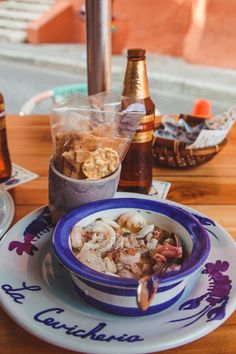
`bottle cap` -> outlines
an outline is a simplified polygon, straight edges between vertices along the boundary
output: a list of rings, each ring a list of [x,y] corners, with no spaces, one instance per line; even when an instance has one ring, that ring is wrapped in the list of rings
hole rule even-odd
[[[145,53],[146,53],[145,49],[137,48],[130,48],[132,49],[128,49],[127,54],[128,60],[129,58],[144,59],[145,57]]]
[[[212,116],[212,110],[211,103],[209,100],[203,99],[198,99],[200,100],[196,100],[192,109],[192,113],[190,113],[194,116],[198,116],[202,117],[209,118]]]

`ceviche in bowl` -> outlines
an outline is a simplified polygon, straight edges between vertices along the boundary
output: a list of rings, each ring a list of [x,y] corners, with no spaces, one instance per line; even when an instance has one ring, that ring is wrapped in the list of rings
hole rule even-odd
[[[207,232],[194,217],[180,208],[167,203],[145,199],[125,198],[116,198],[87,204],[71,212],[58,222],[53,234],[52,241],[53,249],[58,259],[69,272],[78,293],[83,299],[93,306],[104,311],[125,316],[141,316],[155,313],[165,310],[177,302],[184,293],[187,283],[196,278],[210,251],[210,242]],[[154,277],[158,275],[158,286],[155,290],[152,302],[144,311],[137,300],[137,291],[140,281]]]

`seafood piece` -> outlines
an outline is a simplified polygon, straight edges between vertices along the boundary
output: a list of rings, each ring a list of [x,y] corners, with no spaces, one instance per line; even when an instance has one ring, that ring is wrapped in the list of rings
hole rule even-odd
[[[152,224],[150,224],[145,226],[137,233],[136,238],[138,239],[143,238],[150,234],[152,235],[152,233],[154,230],[154,225]]]
[[[71,245],[73,249],[80,249],[82,247],[83,243],[83,235],[84,231],[77,225],[78,226],[74,226],[71,232],[70,237]]]
[[[148,242],[147,242],[146,246],[147,250],[153,250],[157,247],[158,241],[157,239],[153,238]]]
[[[136,214],[136,212],[134,211],[129,211],[131,212],[126,212],[124,213],[118,218],[117,223],[122,227],[126,227],[127,220],[132,216]]]
[[[133,264],[131,264],[130,267],[131,272],[133,273],[135,277],[140,278],[142,275],[142,271],[139,266],[135,263]]]
[[[124,243],[125,237],[121,236],[123,235],[118,234],[117,233],[116,238],[114,245],[114,248],[117,249],[123,249],[124,247]]]
[[[116,262],[118,262],[122,264],[126,264],[130,265],[135,263],[139,263],[141,259],[141,253],[135,249],[133,248],[126,248],[124,249],[119,251],[116,256]]]
[[[106,234],[115,235],[115,231],[114,230],[110,225],[105,222],[101,220],[96,220],[91,226],[91,231],[93,232],[97,232]]]
[[[151,274],[152,272],[152,270],[153,262],[152,262],[150,257],[146,254],[147,255],[142,255],[141,261],[140,263],[140,267],[142,272],[142,276],[145,275]]]
[[[131,211],[132,212],[127,212],[123,214],[119,217],[117,221],[121,226],[126,228],[130,230],[132,232],[137,232],[141,230],[147,223],[143,216],[139,213]]]
[[[88,248],[91,250],[99,250],[100,246],[100,241],[104,240],[103,239],[102,235],[100,234],[92,233],[89,235],[91,235],[89,240],[88,240],[86,244],[87,244]]]
[[[117,272],[118,272],[124,269],[124,265],[118,262],[119,263],[116,263],[117,268]]]
[[[105,270],[105,266],[103,261],[100,255],[96,250],[92,250],[90,249],[88,244],[84,244],[81,250],[78,254],[77,257],[82,263],[91,268],[99,272],[104,272]]]
[[[166,263],[166,257],[158,252],[157,248],[155,249],[151,252],[150,251],[150,256],[155,262],[156,263]]]
[[[139,247],[143,252],[144,250],[144,249],[146,246],[145,241],[143,239],[139,239],[138,242]]]
[[[111,248],[115,242],[116,238],[116,234],[114,230],[111,226],[104,222],[97,220],[92,226],[91,231],[95,233],[99,233],[101,238],[100,239],[99,248],[100,252],[105,252],[111,249]]]
[[[129,218],[128,219],[126,223],[127,228],[134,232],[140,231],[140,229],[144,227],[147,223],[145,219],[140,213],[136,213],[136,214],[132,216]]]
[[[163,230],[158,228],[156,225],[154,228],[153,234],[153,238],[154,237],[159,241],[160,241],[164,239],[166,234],[167,234],[166,231]]]
[[[105,269],[106,274],[107,273],[111,273],[113,274],[117,272],[117,268],[115,263],[111,258],[107,256],[108,257],[105,257],[103,261],[104,261],[106,271]]]
[[[124,247],[129,248],[138,248],[139,246],[139,242],[136,237],[136,235],[131,233],[131,234],[128,235],[128,237],[124,237]]]
[[[183,253],[182,251],[182,247],[172,246],[171,244],[167,243],[165,244],[156,246],[155,252],[159,253],[160,254],[166,258],[181,258]]]
[[[153,240],[154,236],[153,232],[151,233],[150,233],[145,237],[145,241],[148,242],[150,242],[152,238]],[[157,243],[158,241],[155,237],[155,240],[157,240]]]
[[[118,230],[120,227],[120,225],[116,222],[113,220],[108,219],[104,218],[101,218],[101,221],[104,222],[112,227],[114,230]]]
[[[176,234],[172,233],[171,232],[170,237],[169,235],[166,239],[165,237],[163,244],[170,244],[177,247],[181,247],[181,242],[179,238]]]

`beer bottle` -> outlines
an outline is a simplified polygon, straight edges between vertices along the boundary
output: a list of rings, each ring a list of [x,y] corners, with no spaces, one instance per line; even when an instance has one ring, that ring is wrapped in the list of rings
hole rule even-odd
[[[11,162],[8,147],[6,129],[5,114],[4,99],[2,94],[0,92],[0,183],[6,181],[11,175]]]
[[[137,130],[127,154],[122,164],[121,175],[119,185],[119,190],[142,193],[149,193],[152,183],[152,147],[154,120],[155,106],[149,95],[148,81],[147,78],[145,56],[145,49],[135,49],[128,49],[128,59],[124,82],[124,86],[122,95],[131,98],[143,100],[146,110],[146,115],[141,118],[138,130]]]

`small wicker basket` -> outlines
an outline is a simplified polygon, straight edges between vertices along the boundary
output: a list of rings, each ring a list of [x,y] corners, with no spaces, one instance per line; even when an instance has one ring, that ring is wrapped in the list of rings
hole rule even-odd
[[[166,167],[177,168],[188,168],[198,166],[205,163],[213,158],[227,143],[227,138],[219,144],[214,146],[198,149],[186,149],[186,144],[178,140],[172,140],[164,138],[159,137],[155,137],[153,143],[153,151],[154,161]],[[204,118],[195,117],[181,114],[178,118],[185,119],[187,123],[193,126],[202,122]],[[156,129],[161,126],[157,125]]]

